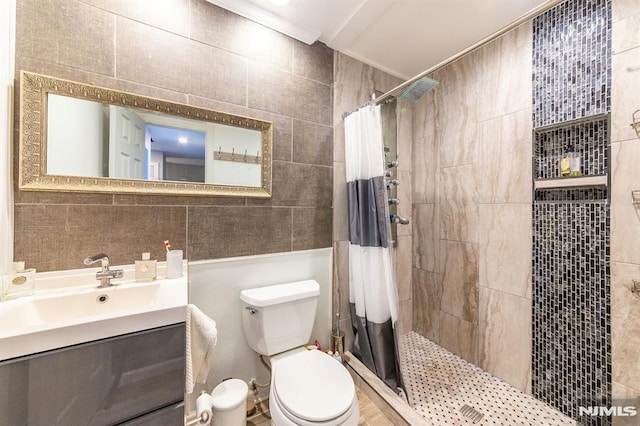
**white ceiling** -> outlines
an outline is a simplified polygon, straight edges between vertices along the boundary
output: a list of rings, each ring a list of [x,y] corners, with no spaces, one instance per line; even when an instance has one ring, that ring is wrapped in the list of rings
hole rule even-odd
[[[518,19],[532,10],[551,1],[547,0],[206,0],[311,44],[316,40],[320,40],[332,48],[401,78],[408,79],[448,59]]]

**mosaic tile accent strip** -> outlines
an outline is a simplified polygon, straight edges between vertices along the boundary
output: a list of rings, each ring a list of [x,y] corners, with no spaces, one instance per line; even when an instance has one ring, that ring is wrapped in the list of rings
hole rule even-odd
[[[586,425],[611,425],[611,418],[579,416],[578,406],[611,404],[610,270],[609,259],[610,209],[607,188],[574,188],[570,189],[535,190],[533,207],[533,303],[532,392],[536,397]],[[560,157],[567,152],[579,152],[582,159],[582,174],[593,176],[607,176],[609,172],[611,69],[611,0],[567,0],[533,20],[533,83],[534,179],[558,179],[560,174]]]
[[[501,425],[505,426],[532,425],[561,426],[566,425],[575,425],[575,421],[529,395],[522,392],[434,343],[417,333],[411,332],[401,336],[400,343],[401,367],[410,405],[432,425]],[[470,408],[482,415],[464,415],[462,411],[468,413]]]
[[[611,7],[610,0],[568,0],[533,19],[533,128],[608,112],[610,107],[611,69],[610,65],[611,49]]]
[[[566,152],[576,152],[582,160],[582,174],[586,176],[604,175],[608,174],[608,145],[610,130],[608,114],[593,117],[577,122],[571,122],[561,126],[556,125],[534,130],[534,155],[536,159],[534,166],[534,178],[539,179],[556,179],[560,177],[560,159]]]
[[[562,198],[572,198],[571,191],[567,191],[557,200],[534,202],[533,291],[533,346],[532,391],[536,397],[587,425],[611,425],[611,419],[606,417],[579,417],[579,406],[601,405],[608,407],[611,403],[611,360],[609,236],[610,210],[605,190],[599,192],[603,199],[578,202],[562,202]],[[553,192],[549,190],[548,197],[553,198]]]

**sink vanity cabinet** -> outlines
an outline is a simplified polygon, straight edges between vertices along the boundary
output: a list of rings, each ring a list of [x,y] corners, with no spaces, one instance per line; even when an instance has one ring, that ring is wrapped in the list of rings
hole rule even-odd
[[[167,426],[182,425],[184,421],[185,327],[184,323],[179,323],[26,356],[0,362],[0,426],[33,425],[142,425]]]
[[[44,272],[36,275],[36,290],[34,295],[0,302],[0,426],[83,425],[175,426],[184,424],[185,344],[185,329],[188,277],[185,263],[182,277],[173,279],[163,278],[166,270],[164,263],[159,264],[159,280],[141,283],[134,281],[134,265],[122,265],[124,277],[106,288],[98,287],[95,279],[96,269]]]

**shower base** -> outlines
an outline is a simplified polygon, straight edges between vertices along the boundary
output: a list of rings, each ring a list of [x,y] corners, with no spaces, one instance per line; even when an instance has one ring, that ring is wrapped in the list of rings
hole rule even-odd
[[[434,343],[417,333],[411,332],[401,336],[400,347],[401,367],[409,404],[431,425],[503,425],[507,426],[526,425],[543,425],[547,426],[576,425],[575,421],[529,395],[522,392]]]

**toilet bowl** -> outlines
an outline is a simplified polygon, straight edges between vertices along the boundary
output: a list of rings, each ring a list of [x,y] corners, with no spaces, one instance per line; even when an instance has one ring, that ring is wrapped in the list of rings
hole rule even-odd
[[[307,350],[303,347],[309,340],[314,323],[320,284],[313,280],[296,282],[257,288],[242,291],[240,296],[243,308],[242,316],[244,336],[249,346],[258,353],[269,357],[271,368],[269,403],[273,426],[354,426],[358,424],[359,408],[353,380],[341,362],[318,350]]]
[[[269,400],[272,419],[275,425],[292,425],[307,426],[316,425],[336,426],[341,425],[345,426],[358,425],[359,410],[355,388],[351,377],[344,366],[338,361],[323,352],[315,350],[308,351],[303,349],[290,351],[271,358],[272,376]]]

